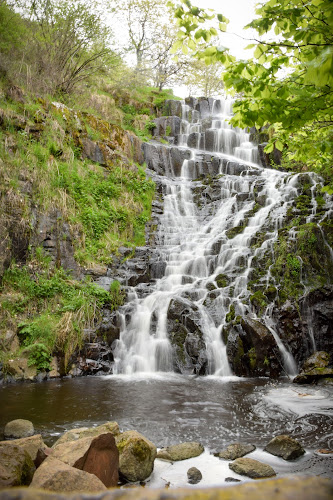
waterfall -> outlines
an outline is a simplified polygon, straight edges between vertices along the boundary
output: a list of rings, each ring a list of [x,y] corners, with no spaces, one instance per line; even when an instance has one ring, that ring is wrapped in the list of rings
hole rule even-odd
[[[230,126],[228,122],[232,112],[232,100],[202,99],[198,101],[190,99],[188,104],[178,104],[178,117],[162,117],[157,124],[157,135],[164,135],[158,131],[169,126],[172,130],[172,137],[168,137],[169,145],[155,143],[143,145],[149,172],[159,187],[163,200],[158,219],[153,254],[157,275],[151,274],[148,284],[128,287],[130,299],[119,312],[120,338],[114,344],[114,374],[169,372],[177,372],[228,376],[232,374],[227,355],[226,336],[238,338],[238,323],[245,317],[251,322],[243,328],[253,328],[259,321],[263,322],[265,338],[270,338],[279,352],[285,372],[295,374],[296,364],[291,353],[275,331],[269,308],[258,316],[249,286],[254,271],[254,263],[264,256],[274,260],[274,246],[278,237],[278,231],[287,215],[288,209],[299,193],[297,177],[284,172],[262,168],[258,163],[257,146],[250,142],[249,133]],[[269,283],[272,278],[269,271],[259,278],[259,283]],[[312,176],[311,195],[318,180]],[[313,200],[311,218],[315,213],[317,204]]]

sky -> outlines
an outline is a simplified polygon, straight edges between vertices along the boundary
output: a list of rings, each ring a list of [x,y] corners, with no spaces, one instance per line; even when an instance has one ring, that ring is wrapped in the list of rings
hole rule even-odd
[[[229,48],[231,53],[239,59],[245,59],[252,56],[252,50],[244,50],[246,46],[250,44],[252,41],[242,39],[241,37],[250,38],[254,35],[254,30],[243,30],[243,27],[255,18],[255,6],[260,0],[192,0],[193,4],[199,7],[207,9],[213,9],[218,13],[222,14],[229,19],[229,23],[227,27],[227,33],[225,35],[221,35],[223,45]]]
[[[250,29],[244,30],[243,27],[255,18],[255,6],[260,0],[192,0],[192,4],[205,9],[214,9],[216,13],[220,13],[230,20],[227,26],[227,33],[221,35],[221,44],[230,49],[230,53],[238,59],[247,59],[252,57],[253,51],[252,49],[245,50],[245,47],[251,43],[251,38],[257,33]],[[173,89],[175,95],[185,98],[188,94],[188,90],[186,87],[176,86]]]

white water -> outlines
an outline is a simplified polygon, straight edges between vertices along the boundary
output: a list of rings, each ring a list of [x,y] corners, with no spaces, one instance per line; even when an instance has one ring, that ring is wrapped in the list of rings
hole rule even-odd
[[[114,374],[172,372],[175,368],[175,352],[169,339],[168,324],[168,311],[173,300],[180,299],[187,302],[190,309],[196,310],[205,346],[206,366],[205,373],[227,377],[232,375],[221,333],[228,313],[233,307],[236,316],[256,318],[255,310],[251,307],[249,291],[247,287],[253,259],[268,253],[273,258],[273,247],[291,202],[298,194],[298,178],[279,171],[261,168],[256,162],[258,157],[256,146],[249,142],[249,133],[236,129],[232,129],[227,120],[231,113],[232,101],[214,101],[210,126],[203,134],[203,123],[197,113],[184,104],[181,132],[177,142],[183,147],[188,143],[191,134],[196,134],[196,148],[192,149],[192,158],[184,161],[179,177],[158,176],[164,191],[163,209],[158,230],[158,246],[156,250],[161,262],[166,262],[166,269],[163,277],[150,284],[150,293],[141,299],[133,288],[130,293],[131,299],[123,311],[120,337],[114,350]],[[202,159],[207,157],[206,153],[198,149],[203,135],[207,146],[207,131],[212,137],[212,150],[220,165],[218,174],[215,178],[215,188],[218,192],[217,201],[208,203],[201,197],[199,207],[195,199],[195,189],[204,189],[201,181],[196,179],[201,172]],[[274,324],[267,309],[266,314],[266,325],[272,333],[282,357],[285,371],[291,376],[297,373],[295,360],[274,329]],[[256,236],[265,233],[264,241],[255,247],[251,246]],[[221,275],[226,277],[225,286],[218,288],[217,278]],[[229,230],[245,225],[240,233],[231,234]],[[260,280],[268,283],[271,276],[267,275]],[[125,316],[129,309],[131,319],[126,321]],[[256,205],[258,193],[261,200],[260,206]],[[313,215],[317,206],[313,201]],[[187,121],[192,114],[192,122]],[[313,187],[317,183],[313,177]]]

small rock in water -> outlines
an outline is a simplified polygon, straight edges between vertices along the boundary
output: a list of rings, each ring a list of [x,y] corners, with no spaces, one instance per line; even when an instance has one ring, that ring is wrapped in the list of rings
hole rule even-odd
[[[232,477],[227,477],[226,479],[225,477],[225,482],[241,482],[240,480]]]
[[[192,467],[187,471],[188,483],[192,484],[196,484],[200,482],[202,478],[202,474],[199,469],[196,468],[196,467]]]
[[[305,453],[305,451],[299,443],[294,439],[287,435],[279,435],[272,439],[263,450],[271,454],[282,458],[285,460],[293,460],[299,457]]]
[[[249,444],[234,443],[230,445],[225,449],[216,455],[220,458],[227,460],[234,460],[243,456],[255,450],[257,448],[253,445]]]
[[[234,472],[238,474],[247,476],[254,479],[275,476],[276,474],[273,468],[268,465],[253,459],[247,458],[238,458],[233,462],[229,464],[229,468]]]
[[[157,458],[158,458],[170,461],[177,461],[184,460],[195,457],[201,455],[204,451],[204,447],[200,443],[196,442],[187,442],[179,444],[160,449],[157,454]]]
[[[4,435],[5,439],[17,439],[22,438],[29,437],[34,435],[34,427],[31,421],[23,419],[17,419],[7,423],[4,430]]]

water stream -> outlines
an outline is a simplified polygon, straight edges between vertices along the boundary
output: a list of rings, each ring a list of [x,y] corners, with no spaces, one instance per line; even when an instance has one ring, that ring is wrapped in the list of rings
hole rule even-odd
[[[230,312],[235,316],[257,318],[256,311],[251,305],[248,283],[251,277],[254,259],[269,255],[274,259],[274,246],[288,210],[299,193],[299,176],[261,167],[258,163],[258,147],[249,141],[249,133],[232,127],[227,121],[232,112],[232,100],[212,100],[198,111],[183,103],[180,131],[169,148],[164,146],[164,173],[154,177],[161,186],[163,194],[163,212],[159,219],[155,254],[160,262],[166,265],[162,276],[150,282],[144,297],[130,287],[128,304],[121,310],[121,333],[114,350],[114,374],[130,374],[138,372],[171,372],[175,370],[175,343],[170,338],[172,327],[170,317],[180,303],[185,304],[195,325],[196,343],[201,342],[201,335],[205,346],[202,350],[200,366],[195,373],[227,376],[231,374],[222,333]],[[269,307],[261,318],[272,333],[281,356],[285,372],[292,376],[297,373],[296,363],[290,351],[276,333]],[[313,219],[316,211],[315,190],[318,178],[310,173],[311,181],[312,211],[309,221]],[[170,155],[175,150],[184,157],[181,168],[176,169]],[[191,364],[185,358],[183,372],[194,373]],[[260,281],[269,283],[272,278],[268,272]],[[256,238],[263,233],[262,243],[255,245]]]

